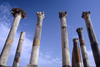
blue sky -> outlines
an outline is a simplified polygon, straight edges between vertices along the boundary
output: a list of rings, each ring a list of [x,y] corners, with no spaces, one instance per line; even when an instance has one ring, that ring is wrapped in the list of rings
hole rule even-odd
[[[91,66],[95,66],[94,60],[93,57],[89,40],[88,36],[84,19],[82,18],[81,17],[83,11],[90,11],[91,13],[91,19],[95,33],[96,36],[100,47],[100,30],[99,32],[100,26],[100,1],[98,0],[94,1],[88,0],[77,0],[73,1],[69,0],[0,0],[0,36],[0,40],[1,44],[0,51],[1,52],[10,29],[14,18],[10,12],[10,11],[13,7],[17,7],[21,8],[27,13],[27,17],[26,18],[21,20],[17,30],[13,44],[11,50],[7,64],[9,66],[11,66],[13,62],[15,52],[17,47],[18,41],[21,31],[25,31],[26,33],[24,42],[21,57],[19,66],[25,66],[30,63],[29,62],[31,53],[32,46],[35,30],[36,25],[37,21],[36,12],[40,12],[44,11],[45,17],[43,21],[42,31],[41,38],[40,46],[39,59],[38,63],[39,67],[61,67],[62,65],[62,57],[61,40],[61,29],[59,15],[59,11],[67,11],[67,21],[68,39],[69,43],[70,59],[72,63],[72,58],[73,38],[78,37],[78,34],[76,33],[76,29],[80,27],[83,27],[83,33],[85,42],[88,55],[89,59],[89,62]]]

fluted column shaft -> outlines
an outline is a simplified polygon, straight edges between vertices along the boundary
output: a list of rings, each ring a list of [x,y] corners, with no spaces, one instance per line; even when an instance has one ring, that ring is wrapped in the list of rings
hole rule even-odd
[[[80,53],[78,43],[78,39],[76,38],[74,38],[73,41],[74,48],[73,49],[75,57],[75,64],[76,66],[74,67],[82,67],[82,65]]]
[[[83,28],[77,28],[76,32],[78,33],[80,44],[82,56],[83,61],[84,65],[84,67],[90,67],[89,60],[88,59],[87,52],[84,40],[83,35]]]
[[[42,26],[42,22],[44,18],[44,12],[37,12],[37,23],[35,32],[33,44],[32,49],[30,61],[30,65],[35,66],[37,67],[38,65],[38,60],[39,50],[40,42],[41,34]]]
[[[82,17],[82,19],[83,17],[85,21],[88,34],[91,45],[92,50],[95,62],[96,66],[99,67],[100,65],[100,49],[95,35],[91,21],[90,16],[90,12],[83,12]]]
[[[61,32],[62,46],[62,64],[63,66],[61,67],[70,67],[70,59],[69,48],[68,39],[67,30],[67,26],[66,22],[67,12],[59,12],[59,16],[61,23]]]
[[[14,60],[13,65],[12,67],[18,67],[19,65],[20,58],[21,54],[22,47],[24,40],[25,32],[21,32],[20,38],[19,41],[16,52]]]

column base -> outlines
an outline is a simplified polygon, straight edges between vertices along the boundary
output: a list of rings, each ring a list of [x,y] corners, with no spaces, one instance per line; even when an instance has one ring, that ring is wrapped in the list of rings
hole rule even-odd
[[[70,67],[72,66],[66,65],[61,66],[64,67]]]
[[[34,65],[30,64],[25,67],[40,67],[38,65]]]
[[[1,67],[5,67],[7,66],[1,65],[0,66]]]

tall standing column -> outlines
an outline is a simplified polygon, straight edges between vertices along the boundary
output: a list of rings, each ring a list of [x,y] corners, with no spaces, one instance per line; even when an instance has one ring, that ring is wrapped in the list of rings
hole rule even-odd
[[[75,56],[74,49],[73,47],[72,56],[72,67],[76,67],[75,60]]]
[[[14,60],[13,65],[12,67],[18,67],[19,65],[19,64],[21,53],[23,43],[25,34],[25,32],[21,32],[20,38],[19,41],[16,52]]]
[[[13,8],[11,11],[11,12],[15,18],[11,28],[8,36],[2,51],[1,53],[0,60],[0,66],[6,66],[6,65],[10,51],[12,45],[15,35],[16,32],[21,18],[22,18],[26,17],[26,13],[24,12],[25,11],[19,8]]]
[[[32,67],[38,67],[38,60],[39,50],[40,42],[41,34],[42,26],[42,22],[45,16],[44,17],[44,12],[37,12],[37,23],[35,32],[33,44],[32,49],[30,61],[30,64],[27,66]]]
[[[75,64],[76,66],[74,67],[82,67],[82,65],[80,53],[78,43],[78,38],[74,38],[73,41],[74,48],[73,49],[75,57]]]
[[[68,39],[67,30],[67,26],[66,22],[67,12],[59,12],[59,16],[61,23],[61,31],[62,45],[62,64],[63,66],[61,67],[70,67],[71,66],[70,63],[70,59],[69,48]]]
[[[86,25],[89,38],[90,41],[93,54],[96,66],[99,67],[100,67],[100,51],[98,43],[95,35],[91,21],[90,16],[90,12],[83,12],[82,17],[83,18],[84,18]]]
[[[82,31],[83,33],[83,28],[77,28],[76,32],[78,33],[80,44],[82,56],[84,65],[84,67],[90,67],[89,60],[88,59],[87,52],[84,40],[83,35]]]

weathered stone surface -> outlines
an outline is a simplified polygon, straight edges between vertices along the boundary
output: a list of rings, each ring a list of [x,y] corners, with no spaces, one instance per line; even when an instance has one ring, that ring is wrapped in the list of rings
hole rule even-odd
[[[67,28],[66,20],[67,12],[59,12],[59,16],[61,23],[61,32],[62,46],[62,67],[66,67],[70,66],[70,59],[69,48],[68,41]]]
[[[72,67],[68,65],[67,65],[62,66],[65,67]]]
[[[100,49],[95,35],[91,21],[90,16],[90,12],[83,12],[82,17],[82,19],[83,17],[85,21],[88,34],[91,45],[92,50],[95,62],[96,66],[99,67],[100,67]]]
[[[80,53],[78,43],[78,38],[74,38],[73,41],[73,45],[74,45],[73,49],[75,58],[75,64],[73,64],[77,67],[82,67],[82,65]],[[74,66],[73,65],[73,67],[74,67]]]
[[[19,23],[21,19],[22,18],[26,16],[27,15],[23,15],[26,14],[22,9],[18,8],[13,8],[11,11],[15,18],[9,33],[6,41],[2,51],[1,53],[0,60],[0,65],[2,65],[6,66],[6,62],[7,62],[10,51],[12,44],[14,40],[15,34],[17,30]]]
[[[37,65],[33,65],[29,64],[31,65],[27,65],[27,67],[40,67]]]
[[[44,17],[44,12],[38,12],[36,13],[37,15],[37,23],[34,37],[32,49],[30,61],[29,67],[32,65],[34,67],[37,67],[38,63],[38,61],[39,49],[41,36],[42,24],[43,20],[45,16]],[[35,65],[36,65],[37,66],[35,66]]]
[[[67,11],[65,12],[59,12],[59,18],[65,17],[66,19],[67,15]]]
[[[90,66],[87,54],[86,48],[83,36],[83,28],[77,28],[76,32],[78,33],[80,44],[82,56],[84,67],[90,67]]]
[[[75,52],[73,47],[72,56],[72,67],[76,67],[75,57],[75,53],[73,52]]]
[[[25,32],[21,32],[20,39],[19,37],[19,42],[17,48],[15,56],[12,67],[18,67],[19,65],[21,53],[23,42],[24,40]]]

